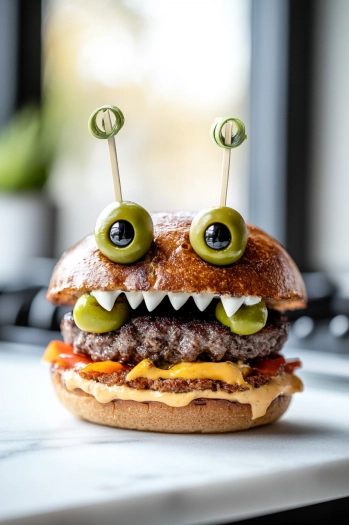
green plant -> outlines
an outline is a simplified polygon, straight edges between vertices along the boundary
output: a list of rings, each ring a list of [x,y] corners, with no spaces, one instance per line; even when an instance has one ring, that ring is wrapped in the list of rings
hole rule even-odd
[[[48,178],[54,155],[54,142],[51,135],[46,128],[42,112],[36,107],[29,106],[24,108],[13,117],[0,131],[0,192],[12,192],[36,190],[41,190]]]

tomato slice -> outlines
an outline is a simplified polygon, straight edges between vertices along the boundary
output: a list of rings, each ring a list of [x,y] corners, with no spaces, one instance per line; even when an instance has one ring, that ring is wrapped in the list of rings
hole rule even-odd
[[[59,361],[63,361],[63,362],[68,368],[72,368],[79,363],[88,364],[86,365],[91,364],[92,360],[85,356],[82,356],[78,354],[70,355],[72,354],[60,354],[59,357]]]
[[[298,368],[302,367],[302,362],[297,358],[293,359],[287,360],[284,368],[285,373],[288,373],[292,374],[296,368]]]
[[[42,360],[43,362],[50,363],[56,362],[56,361],[59,357],[60,352],[61,353],[73,353],[73,349],[71,346],[67,345],[61,341],[55,340],[49,343],[43,355]]]
[[[80,372],[89,373],[101,373],[110,374],[117,371],[124,370],[128,369],[130,367],[127,367],[118,362],[110,361],[104,361],[100,362],[95,362],[83,368]]]
[[[252,368],[256,370],[260,373],[264,375],[269,375],[274,376],[278,374],[280,370],[285,365],[285,360],[283,356],[278,356],[274,358],[266,358],[259,360],[255,360],[252,365]]]
[[[52,363],[56,363],[60,366],[66,368],[70,368],[74,367],[77,363],[83,363],[87,365],[93,362],[90,358],[74,353],[74,350],[72,346],[68,345],[61,341],[57,340],[54,340],[49,343],[43,355],[42,360],[44,362],[54,364]]]
[[[94,362],[89,357],[74,353],[73,347],[64,343],[63,341],[55,340],[50,342],[45,351],[43,356],[42,361],[47,363],[56,364],[63,368],[73,368],[78,364],[83,364],[87,365],[81,371],[98,374],[103,373],[110,374],[116,371],[129,369],[129,367],[125,366],[118,362],[108,361]]]
[[[300,367],[303,365],[299,359],[294,359],[286,360],[283,356],[279,355],[275,357],[271,357],[259,360],[257,358],[251,365],[253,369],[262,374],[267,375],[274,376],[278,374],[283,372],[292,374],[295,369]]]

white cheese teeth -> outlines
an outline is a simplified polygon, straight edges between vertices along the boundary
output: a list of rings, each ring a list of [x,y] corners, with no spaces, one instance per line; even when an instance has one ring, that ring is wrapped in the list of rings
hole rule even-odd
[[[204,311],[214,298],[214,294],[208,293],[193,293],[192,296],[196,305],[200,311]]]
[[[244,302],[245,297],[233,297],[224,295],[220,297],[225,311],[228,317],[231,317],[240,307]]]
[[[189,298],[191,294],[187,293],[182,293],[168,292],[168,296],[170,301],[172,305],[175,310],[179,310],[185,303]]]
[[[135,309],[140,305],[143,299],[149,312],[153,311],[161,302],[164,298],[167,295],[174,309],[179,310],[191,296],[200,311],[204,311],[215,297],[219,297],[211,293],[197,293],[167,292],[155,290],[151,291],[133,291],[129,292],[117,291],[111,291],[93,290],[91,294],[105,310],[111,311],[118,296],[122,293],[124,293],[131,307]],[[226,295],[220,297],[227,316],[231,317],[240,307],[243,304],[250,306],[259,302],[262,298],[249,296],[233,297]]]
[[[101,306],[108,311],[111,311],[117,298],[122,292],[120,291],[106,291],[96,290],[91,292],[91,294],[97,301],[100,305]]]
[[[149,312],[153,311],[160,303],[165,296],[167,292],[159,291],[148,291],[146,292],[142,292],[146,306]]]
[[[143,299],[143,295],[142,292],[139,292],[134,291],[130,292],[124,292],[127,299],[132,309],[136,309],[141,303]]]

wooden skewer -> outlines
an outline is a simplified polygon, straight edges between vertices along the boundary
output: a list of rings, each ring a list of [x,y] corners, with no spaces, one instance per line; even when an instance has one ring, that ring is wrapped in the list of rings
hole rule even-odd
[[[230,161],[231,149],[224,148],[223,153],[222,174],[221,183],[220,206],[226,207],[227,194],[229,175]],[[232,137],[233,122],[230,119],[225,125],[225,145],[231,145]]]
[[[108,139],[108,143],[110,158],[112,173],[113,182],[115,199],[117,201],[122,201],[122,196],[118,163],[116,148],[115,137],[113,136]],[[112,126],[110,114],[108,109],[103,112],[105,131],[109,134],[112,130]]]

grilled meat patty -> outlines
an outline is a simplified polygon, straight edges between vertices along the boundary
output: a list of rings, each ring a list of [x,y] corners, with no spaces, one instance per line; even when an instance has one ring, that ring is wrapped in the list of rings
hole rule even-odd
[[[216,321],[212,315],[192,317],[170,316],[152,316],[146,315],[136,316],[116,331],[98,334],[81,331],[75,324],[72,312],[65,315],[61,323],[61,329],[65,342],[74,347],[75,352],[90,356],[94,361],[111,360],[124,363],[135,364],[146,358],[151,359],[156,365],[161,366],[171,365],[186,361],[191,362],[198,360],[217,362],[222,361],[235,361],[239,360],[248,361],[257,357],[264,357],[277,352],[281,349],[287,338],[288,332],[288,320],[286,316],[270,309],[266,326],[255,334],[247,336],[240,336],[231,332],[229,328]]]

